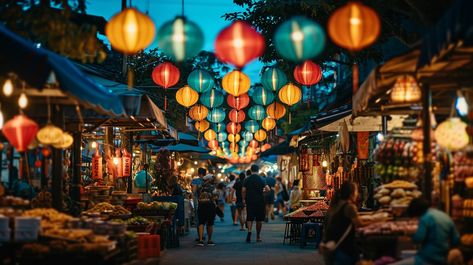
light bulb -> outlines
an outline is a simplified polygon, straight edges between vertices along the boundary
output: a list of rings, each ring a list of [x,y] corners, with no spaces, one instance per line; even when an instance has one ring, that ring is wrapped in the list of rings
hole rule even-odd
[[[322,168],[323,166],[324,168],[328,166],[328,162],[325,160],[323,160],[322,164]]]
[[[119,161],[119,158],[115,157],[113,159],[113,163],[116,165],[118,165]]]
[[[22,92],[18,100],[18,104],[21,109],[23,109],[27,107],[28,103],[28,99],[25,94],[26,93]]]
[[[221,169],[222,167],[222,165],[218,165],[218,169]]]
[[[199,163],[196,161],[194,161],[194,165],[197,165]]]
[[[0,109],[0,129],[3,128],[4,121],[4,117],[2,112]]]
[[[456,100],[455,106],[457,110],[459,115],[461,116],[465,116],[468,112],[468,105],[466,100],[464,96],[463,96],[460,91]]]
[[[97,142],[95,141],[94,140],[91,144],[91,147],[94,149],[96,149],[98,146]]]
[[[385,137],[384,136],[381,132],[378,132],[376,136],[376,139],[380,142],[384,141]]]
[[[7,79],[4,84],[3,87],[3,94],[8,97],[9,96],[13,93],[13,84],[11,80],[12,79]]]
[[[190,169],[191,173],[194,173],[196,171],[194,170],[196,169],[192,168]]]

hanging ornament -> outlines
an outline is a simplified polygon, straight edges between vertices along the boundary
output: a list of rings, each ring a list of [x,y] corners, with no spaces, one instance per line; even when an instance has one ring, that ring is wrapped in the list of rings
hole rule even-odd
[[[105,29],[105,33],[113,48],[125,54],[134,54],[148,47],[154,40],[156,31],[154,23],[150,17],[134,8],[127,8],[113,16],[107,24]]]
[[[219,107],[223,104],[224,98],[223,94],[219,91],[216,89],[212,89],[204,93],[200,96],[200,102],[208,108],[214,108]]]
[[[211,141],[216,139],[217,135],[215,131],[211,129],[210,129],[206,131],[205,130],[204,137],[205,139],[210,142]]]
[[[270,149],[271,147],[272,146],[268,143],[264,144],[261,148],[261,152],[264,152]]]
[[[231,95],[237,97],[245,93],[249,90],[250,86],[250,80],[248,76],[240,71],[236,70],[233,70],[233,71],[227,74],[223,77],[222,84],[223,89]]]
[[[228,114],[230,121],[237,123],[240,123],[244,121],[246,117],[245,112],[243,110],[239,110],[233,109]]]
[[[28,98],[27,98],[25,93],[23,91],[20,95],[20,96],[18,100],[18,104],[21,109],[25,109],[28,105]]]
[[[232,134],[236,134],[240,132],[241,130],[241,125],[237,123],[233,122],[231,122],[227,124],[226,129],[228,133]]]
[[[103,172],[102,157],[100,154],[98,149],[96,149],[94,156],[93,154],[92,163],[92,179],[97,180],[99,180],[103,178]]]
[[[248,147],[249,142],[243,139],[239,141],[239,144],[242,148],[243,150],[247,145]]]
[[[206,120],[199,120],[201,121],[196,121],[194,127],[195,125],[196,130],[199,132],[204,132],[209,129],[210,125],[210,123]]]
[[[217,141],[220,142],[225,142],[227,140],[228,134],[225,132],[220,132],[222,133],[218,133],[217,136]],[[226,145],[222,145],[222,148],[226,147],[224,146]]]
[[[33,121],[27,117],[23,115],[17,115],[12,119],[6,122],[2,128],[2,132],[5,137],[10,143],[18,152],[22,152],[26,151],[28,146],[34,139],[38,130],[38,125]]]
[[[240,21],[235,21],[229,26],[223,29],[218,35],[215,42],[215,53],[218,59],[223,62],[232,64],[239,68],[241,68],[251,61],[259,57],[263,54],[265,47],[264,37],[246,22]]]
[[[295,80],[302,85],[309,86],[317,84],[321,79],[322,77],[322,71],[319,65],[309,60],[307,60],[302,64],[295,67],[293,73]]]
[[[254,133],[254,139],[260,142],[264,141],[267,137],[267,134],[265,130],[261,129],[260,129]]]
[[[164,62],[155,67],[152,72],[152,79],[154,83],[166,89],[171,87],[178,83],[180,76],[180,72],[178,68],[171,63],[169,62]]]
[[[271,90],[265,88],[261,86],[259,86],[254,89],[252,97],[253,101],[257,104],[265,106],[273,102],[274,100],[274,95]]]
[[[208,91],[213,88],[215,84],[212,75],[208,72],[204,70],[195,70],[190,73],[187,80],[190,87],[199,93],[203,93]]]
[[[200,121],[205,119],[207,117],[208,113],[208,109],[204,106],[199,104],[196,104],[190,108],[189,113],[189,117],[194,120],[196,121]]]
[[[0,129],[3,128],[4,122],[4,118],[3,113],[0,109]]]
[[[287,83],[287,78],[284,72],[281,70],[275,67],[269,67],[264,71],[262,75],[261,80],[263,87],[274,92],[276,92],[283,86]]]
[[[273,103],[267,106],[266,109],[267,116],[273,119],[278,120],[282,118],[286,113],[286,111],[285,106],[278,102],[273,102]]]
[[[253,105],[248,111],[249,117],[254,120],[258,121],[262,120],[266,117],[266,113],[264,107],[260,105]]]
[[[197,55],[202,49],[204,42],[204,34],[197,24],[188,20],[184,17],[178,15],[174,20],[164,23],[158,32],[158,47],[167,55],[180,62],[187,58]]]
[[[7,79],[6,79],[3,85],[3,94],[7,97],[11,96],[13,92],[13,83],[11,79],[9,78]]]
[[[249,132],[251,131],[245,131],[242,133],[243,139],[247,142],[251,142],[249,141],[253,140],[253,133]],[[245,123],[245,129],[247,130],[247,129],[246,126],[247,127]]]
[[[252,133],[254,133],[259,130],[260,127],[259,126],[258,122],[254,120],[250,120],[246,122],[244,126],[246,130]]]
[[[249,147],[251,147],[254,151],[254,149],[258,148],[259,144],[257,140],[252,140],[251,142],[250,140]]]
[[[469,137],[466,130],[467,124],[460,120],[460,119],[456,117],[454,118],[450,118],[443,122],[438,125],[435,131],[435,138],[438,144],[442,147],[447,149],[451,151],[457,151],[462,149],[468,145],[469,141]]]
[[[241,140],[241,136],[238,134],[229,134],[228,137],[228,141],[231,143],[236,143],[240,141]]]
[[[237,97],[236,97],[232,95],[228,95],[227,98],[227,102],[229,106],[235,109],[240,110],[247,107],[249,105],[250,101],[248,94],[243,94]]]
[[[52,123],[49,123],[46,125],[38,131],[36,136],[39,142],[44,145],[50,145],[58,143],[61,139],[63,132],[63,130],[58,127],[53,125]]]
[[[276,121],[273,119],[268,117],[266,118],[262,121],[262,128],[263,128],[267,131],[269,131],[275,128],[276,126]]]
[[[187,108],[191,107],[193,105],[198,102],[199,97],[198,93],[190,87],[186,85],[178,90],[176,93],[176,99],[179,104]]]
[[[274,38],[274,44],[277,52],[285,59],[295,62],[301,62],[315,57],[323,51],[325,43],[325,34],[323,28],[317,23],[305,17],[300,16],[296,16],[281,24],[277,29]]]
[[[226,115],[224,110],[221,108],[216,108],[209,111],[207,117],[208,121],[212,122],[213,123],[219,123],[225,120]]]

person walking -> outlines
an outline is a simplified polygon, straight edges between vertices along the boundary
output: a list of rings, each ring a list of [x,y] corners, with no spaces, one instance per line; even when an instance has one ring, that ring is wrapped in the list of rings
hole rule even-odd
[[[193,179],[191,183],[192,187],[193,195],[194,215],[194,218],[197,231],[197,236],[196,241],[200,240],[199,230],[198,209],[198,201],[200,190],[201,187],[203,183],[203,179],[207,172],[205,168],[198,168],[198,177]]]
[[[282,214],[284,216],[286,213],[286,203],[289,199],[289,196],[288,191],[286,186],[283,182],[281,177],[277,176],[279,177],[276,177],[276,187],[275,185],[276,197],[275,208],[277,208],[277,212],[278,214]]]
[[[293,185],[291,189],[289,201],[289,211],[291,212],[296,210],[300,208],[301,204],[300,199],[301,201],[302,195],[299,185],[300,181],[301,180],[297,179],[293,181]]]
[[[265,182],[267,186],[268,186],[270,190],[269,191],[265,193],[265,211],[266,209],[265,218],[265,222],[268,222],[269,219],[274,220],[275,218],[274,213],[275,193],[274,189],[276,184],[276,180],[273,177],[265,176]]]
[[[214,246],[215,244],[212,240],[213,229],[216,213],[216,205],[215,201],[217,194],[215,188],[213,184],[213,177],[210,173],[203,178],[203,183],[199,189],[198,208],[198,219],[199,223],[198,227],[199,233],[199,240],[197,244],[199,246],[204,246],[204,240],[203,236],[204,232],[204,226],[206,226],[208,239],[207,246]]]
[[[225,199],[225,186],[224,182],[219,182],[217,185],[217,187],[216,192],[218,197],[217,201],[217,205],[220,210],[220,215],[221,213],[220,220],[222,222],[224,222],[224,217]]]
[[[243,197],[242,192],[243,186],[246,176],[247,175],[243,172],[239,174],[239,178],[235,181],[233,188],[235,192],[235,194],[236,202],[235,200],[236,214],[234,220],[233,220],[235,225],[236,224],[238,218],[240,225],[240,231],[245,231],[244,224],[245,226],[245,221],[244,217],[245,211],[245,205],[243,201]]]
[[[253,224],[256,220],[256,242],[262,242],[261,237],[262,221],[264,221],[265,214],[264,195],[265,192],[269,191],[269,187],[265,183],[264,179],[258,175],[259,169],[258,165],[251,165],[251,170],[252,174],[246,178],[242,188],[243,201],[246,205],[247,209],[247,225],[248,231],[246,239],[247,244],[251,242],[252,228]]]
[[[233,225],[236,226],[238,225],[236,220],[237,216],[236,217],[237,211],[236,202],[234,186],[237,180],[234,174],[230,174],[229,177],[230,182],[226,185],[225,194],[225,199],[226,203],[230,205],[231,214],[231,218],[233,222]]]

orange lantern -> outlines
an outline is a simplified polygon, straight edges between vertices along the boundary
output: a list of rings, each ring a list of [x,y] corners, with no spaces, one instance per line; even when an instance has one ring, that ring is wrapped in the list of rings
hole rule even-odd
[[[126,149],[122,149],[123,154],[122,158],[123,170],[123,175],[124,177],[128,177],[131,176],[132,157],[132,156]]]
[[[278,94],[281,101],[282,102],[289,106],[292,106],[300,101],[302,97],[302,93],[300,88],[291,83],[288,83],[288,84],[284,86],[280,89]]]
[[[210,149],[215,150],[219,147],[218,142],[217,140],[212,140],[208,142],[208,146]]]
[[[233,122],[231,122],[227,124],[226,129],[229,134],[238,134],[241,130],[241,125],[237,123]]]
[[[233,70],[233,71],[224,76],[222,81],[222,85],[223,89],[231,95],[237,97],[245,93],[249,90],[250,86],[250,80],[248,76],[240,71],[237,70]]]
[[[198,102],[199,96],[197,92],[188,86],[186,85],[178,90],[176,93],[176,99],[179,104],[187,108],[188,108]]]
[[[375,42],[381,31],[380,20],[376,12],[370,8],[357,1],[353,1],[346,4],[333,12],[328,21],[328,33],[333,42],[339,46],[351,51],[359,51]]]
[[[286,111],[285,106],[278,102],[273,102],[273,103],[267,106],[266,111],[267,115],[271,118],[277,120],[281,119],[286,113]]]
[[[189,117],[193,119],[194,120],[199,121],[203,120],[207,117],[208,111],[208,109],[204,106],[200,104],[195,104],[197,105],[192,106],[190,110],[189,111]]]
[[[227,100],[228,105],[233,108],[239,110],[240,110],[247,107],[249,105],[250,101],[248,94],[243,94],[237,97],[236,97],[232,95],[228,95]]]
[[[276,121],[273,119],[268,117],[264,119],[263,118],[262,124],[262,128],[263,128],[267,131],[269,131],[275,128],[276,126]]]
[[[236,154],[239,150],[239,147],[237,143],[230,143],[229,148],[232,152]]]
[[[263,152],[271,148],[271,145],[268,143],[264,144],[261,148],[261,152]]]
[[[241,140],[241,136],[238,134],[229,134],[228,137],[229,142],[232,143],[236,143],[240,141]]]
[[[238,164],[239,162],[239,158],[237,157],[230,157],[232,158],[228,159],[228,162],[232,164]]]
[[[7,139],[10,143],[18,152],[22,152],[27,151],[28,145],[35,139],[38,128],[38,124],[24,115],[17,115],[12,119],[5,123],[2,129],[2,132]]]
[[[297,82],[303,85],[304,85],[308,86],[317,84],[321,79],[322,77],[322,71],[319,65],[309,60],[308,60],[303,63],[303,64],[296,66],[293,72],[294,77]]]
[[[169,62],[165,62],[155,67],[152,72],[152,78],[155,83],[160,86],[166,89],[167,88],[171,87],[178,83],[180,76],[180,72],[178,68],[171,63]]]
[[[251,142],[250,140],[249,147],[252,147],[250,148],[255,149],[259,146],[258,141],[254,140],[252,140]]]
[[[254,161],[258,159],[257,155],[253,154],[255,155],[252,155],[251,159],[253,160],[251,161]]]
[[[42,155],[46,158],[48,158],[51,154],[51,150],[47,147],[43,147],[41,151]]]
[[[210,129],[206,131],[205,130],[204,137],[205,139],[210,142],[211,141],[216,139],[216,135],[217,136],[215,131],[211,129]]]
[[[265,130],[260,129],[260,130],[257,131],[254,135],[254,139],[260,142],[264,141],[267,137],[267,134]]]
[[[229,116],[230,121],[237,123],[240,123],[244,121],[246,117],[245,111],[241,110],[232,109],[229,113],[228,118]]]
[[[199,132],[203,132],[209,129],[210,125],[210,123],[206,120],[202,120],[200,121],[196,121],[194,127],[195,125],[196,130]]]

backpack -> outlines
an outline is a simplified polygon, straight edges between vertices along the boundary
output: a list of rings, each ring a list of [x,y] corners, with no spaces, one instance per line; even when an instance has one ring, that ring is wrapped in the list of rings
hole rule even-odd
[[[213,185],[209,185],[205,184],[200,188],[199,198],[198,199],[199,203],[206,203],[213,202],[214,198],[214,197],[213,193],[214,189]]]

